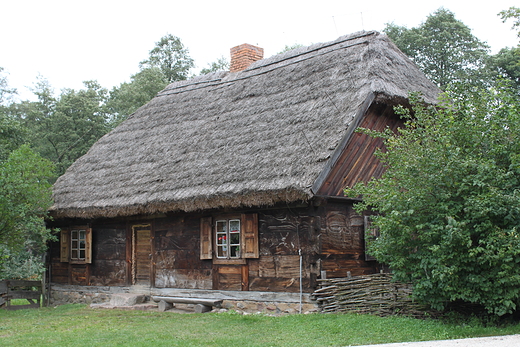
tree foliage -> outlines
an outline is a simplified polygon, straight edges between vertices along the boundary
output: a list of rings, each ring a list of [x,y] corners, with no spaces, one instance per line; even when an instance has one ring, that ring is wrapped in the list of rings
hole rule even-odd
[[[224,57],[220,57],[215,61],[209,64],[207,68],[203,68],[200,72],[200,75],[202,75],[214,72],[220,71],[224,71],[229,70],[230,64],[230,62]]]
[[[95,81],[84,82],[85,88],[80,90],[64,89],[58,98],[53,96],[52,89],[46,80],[40,80],[34,91],[38,98],[36,102],[24,102],[17,105],[17,114],[30,134],[28,138],[34,149],[44,157],[52,161],[56,166],[58,174],[62,174],[74,161],[87,152],[94,142],[110,130],[109,121],[109,116],[106,111],[105,106],[109,92]]]
[[[516,140],[520,135],[520,100],[509,85],[497,89],[483,92],[478,97],[474,95],[455,101],[444,100],[438,107],[424,106],[418,99],[414,99],[413,117],[407,109],[401,108],[401,112],[406,119],[406,126],[396,135],[390,132],[372,135],[385,137],[387,151],[378,153],[388,169],[381,178],[348,190],[349,195],[363,195],[364,202],[355,207],[360,211],[370,208],[380,214],[373,220],[382,235],[371,245],[371,251],[379,261],[389,264],[399,280],[413,282],[414,294],[420,299],[439,309],[451,302],[459,301],[480,304],[492,314],[501,315],[517,310],[520,301],[520,143]]]
[[[51,162],[42,158],[26,145],[24,145],[13,151],[5,161],[0,162],[0,278],[4,277],[7,272],[2,263],[9,263],[12,257],[30,259],[34,257],[41,258],[41,254],[45,249],[47,240],[53,238],[50,230],[46,228],[44,218],[52,202],[50,181],[54,174]]]
[[[15,88],[10,88],[8,83],[7,74],[4,68],[0,66],[0,106],[4,105],[12,100],[12,97],[17,94],[17,92]]]
[[[112,126],[115,126],[125,119],[139,108],[151,100],[156,94],[167,86],[167,82],[163,73],[158,67],[151,67],[143,69],[139,72],[131,76],[131,81],[128,83],[122,83],[110,92],[110,96],[107,102],[107,110],[111,116]]]
[[[0,161],[7,159],[8,155],[14,150],[24,143],[26,136],[26,132],[21,123],[17,118],[12,116],[7,110],[7,108],[0,105]]]
[[[441,89],[445,89],[450,85],[457,82],[461,83],[481,85],[485,80],[482,75],[483,74],[489,47],[472,35],[470,28],[457,19],[451,11],[441,8],[427,17],[426,21],[419,26],[411,29],[393,24],[387,24],[383,31],[389,36],[398,47],[402,51],[412,59],[431,80],[438,84]]]
[[[293,50],[304,46],[302,44],[294,43],[296,44],[289,45],[285,45],[282,51],[278,52],[278,54],[279,54]]]
[[[160,69],[164,75],[167,83],[188,79],[189,70],[194,67],[194,61],[189,55],[189,51],[184,46],[179,38],[170,34],[167,34],[158,41],[153,49],[149,53],[149,58],[141,62],[141,67],[156,67]]]
[[[520,38],[520,8],[515,7],[511,7],[507,10],[502,11],[498,14],[500,15],[503,22],[505,22],[509,19],[513,19],[514,20],[512,28],[518,30],[518,35]]]
[[[498,53],[490,57],[489,64],[490,68],[496,72],[498,76],[511,80],[515,85],[518,91],[520,92],[520,47],[514,47],[510,48],[505,48],[501,49]]]

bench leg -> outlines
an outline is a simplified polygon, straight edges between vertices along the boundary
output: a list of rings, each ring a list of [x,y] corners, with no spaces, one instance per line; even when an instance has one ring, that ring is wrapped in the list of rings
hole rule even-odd
[[[208,312],[212,310],[212,307],[210,306],[200,304],[196,304],[194,307],[195,313],[203,313]]]
[[[163,300],[160,300],[158,304],[158,310],[161,312],[163,312],[173,308],[173,304],[171,303],[169,303]]]

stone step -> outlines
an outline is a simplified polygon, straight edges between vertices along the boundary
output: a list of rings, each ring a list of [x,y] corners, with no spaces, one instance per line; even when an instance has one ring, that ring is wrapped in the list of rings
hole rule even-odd
[[[141,294],[119,293],[121,294],[112,294],[110,300],[110,305],[115,306],[132,306],[143,303],[147,300],[147,296],[142,294]]]

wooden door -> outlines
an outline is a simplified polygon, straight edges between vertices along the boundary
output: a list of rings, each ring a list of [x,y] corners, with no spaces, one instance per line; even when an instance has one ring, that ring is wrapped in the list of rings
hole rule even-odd
[[[151,229],[150,224],[145,224],[143,225],[134,225],[132,228],[132,284],[137,285],[146,285],[151,286],[153,277],[153,253]]]

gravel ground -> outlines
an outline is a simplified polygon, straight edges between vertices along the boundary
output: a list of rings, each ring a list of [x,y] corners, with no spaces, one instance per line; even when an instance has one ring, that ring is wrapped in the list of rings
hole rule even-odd
[[[520,335],[507,335],[505,336],[500,336],[476,338],[461,339],[417,342],[411,342],[384,344],[370,345],[372,347],[520,347]],[[368,347],[368,345],[364,346],[355,346],[358,347]]]

